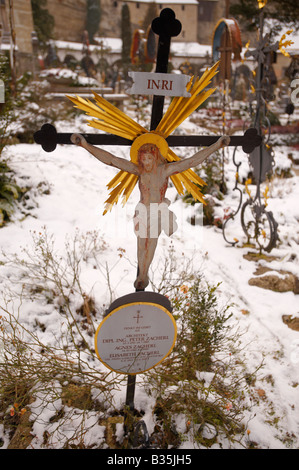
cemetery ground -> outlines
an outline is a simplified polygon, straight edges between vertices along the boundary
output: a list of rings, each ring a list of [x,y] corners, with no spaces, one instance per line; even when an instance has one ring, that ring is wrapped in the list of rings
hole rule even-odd
[[[299,151],[295,133],[271,135],[275,154],[274,176],[261,187],[266,201],[278,224],[279,243],[270,253],[261,252],[251,239],[249,244],[241,226],[239,215],[227,223],[226,239],[239,241],[234,247],[223,239],[222,225],[230,213],[236,210],[239,200],[238,192],[233,190],[236,176],[231,147],[224,151],[225,192],[220,191],[219,176],[224,154],[216,154],[199,173],[208,181],[207,209],[201,226],[201,206],[179,197],[172,186],[166,192],[178,220],[179,230],[170,238],[162,234],[151,270],[149,289],[168,296],[174,308],[173,313],[178,325],[178,339],[172,354],[160,365],[137,377],[135,397],[135,420],[144,419],[154,448],[202,449],[206,448],[225,449],[294,449],[299,447],[299,248]],[[94,348],[94,334],[111,302],[121,296],[134,291],[133,284],[136,273],[136,242],[132,222],[137,196],[137,188],[124,208],[119,205],[103,217],[104,202],[108,196],[106,185],[115,174],[115,170],[100,163],[82,149],[71,146],[58,146],[52,154],[45,153],[38,144],[22,142],[20,135],[27,133],[18,120],[11,125],[11,132],[19,135],[19,140],[11,141],[3,150],[1,158],[13,172],[15,204],[13,212],[4,221],[0,230],[1,242],[0,271],[1,298],[0,337],[0,445],[2,449],[13,448],[97,448],[128,449],[133,445],[122,429],[127,378],[109,370],[97,359]],[[194,113],[177,131],[184,133],[221,133],[221,123],[211,108]],[[63,120],[56,109],[55,127],[62,132],[88,132],[84,117],[76,113]],[[243,161],[239,171],[240,186],[245,201],[249,193],[254,194],[255,186],[249,181],[248,156],[238,149],[236,161]],[[142,124],[149,125],[150,105],[127,106],[127,112]],[[23,120],[31,132],[39,129],[38,118],[41,113],[38,104],[32,103]],[[119,156],[128,157],[129,147],[108,147],[108,151]],[[190,156],[195,149],[179,148],[176,153],[182,157]],[[287,115],[280,115],[281,124],[287,121]],[[291,120],[296,125],[298,118],[296,111]]]

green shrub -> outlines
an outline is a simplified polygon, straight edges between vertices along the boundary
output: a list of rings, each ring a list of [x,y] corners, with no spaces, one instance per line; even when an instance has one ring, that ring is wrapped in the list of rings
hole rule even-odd
[[[115,429],[112,438],[108,438],[111,415],[123,424],[124,406],[117,407],[120,390],[124,390],[126,376],[103,370],[98,361],[94,348],[95,323],[99,321],[99,310],[91,293],[82,288],[81,269],[92,266],[103,273],[106,266],[107,284],[111,290],[108,267],[103,264],[103,252],[107,249],[106,241],[95,232],[82,235],[77,232],[74,239],[67,239],[63,252],[57,251],[54,238],[45,231],[33,234],[33,246],[24,248],[21,256],[4,254],[2,263],[10,272],[4,304],[0,306],[0,396],[0,422],[11,445],[28,447],[32,438],[30,431],[37,423],[43,423],[43,442],[37,445],[47,448],[63,447],[82,448],[112,445],[116,448],[131,448],[131,440],[125,435],[122,442],[116,442]],[[176,259],[175,249],[171,245],[157,283],[152,277],[152,289],[170,297],[178,330],[177,340],[172,353],[158,366],[138,377],[139,383],[150,397],[147,404],[153,408],[155,427],[150,436],[151,445],[158,448],[179,447],[185,439],[195,440],[195,445],[208,447],[241,441],[245,431],[244,414],[248,395],[247,390],[254,382],[245,367],[240,352],[240,335],[231,321],[230,306],[219,307],[218,285],[210,286],[193,269],[190,259]],[[106,426],[106,434],[98,441],[88,443],[87,435],[93,426]],[[55,330],[51,329],[50,314],[55,316]],[[22,443],[16,438],[21,434],[24,438]],[[25,427],[24,431],[21,425],[25,416]],[[30,315],[25,314],[29,306]],[[65,434],[67,427],[72,431]]]
[[[189,289],[185,286],[178,287],[175,295],[171,300],[174,308],[173,314],[178,326],[178,334],[175,346],[170,356],[160,365],[146,374],[147,392],[156,398],[155,413],[157,423],[156,433],[160,438],[160,444],[166,448],[170,445],[176,447],[189,435],[199,446],[209,447],[216,443],[221,447],[222,437],[230,442],[241,439],[245,431],[245,427],[242,421],[245,408],[244,396],[247,385],[242,363],[236,354],[240,339],[230,324],[229,306],[219,309],[217,294],[218,286],[205,285],[201,278],[197,277]],[[185,429],[181,434],[176,431],[176,416],[185,421]]]
[[[11,76],[9,62],[8,58],[4,55],[0,55],[0,79],[5,83],[5,102],[0,105],[0,133],[1,137],[0,142],[0,228],[6,220],[8,220],[13,213],[15,202],[19,197],[21,193],[20,188],[14,183],[14,174],[3,157],[3,150],[9,140],[9,125],[15,120],[14,111],[14,104],[17,99],[17,97],[13,95],[11,85]]]

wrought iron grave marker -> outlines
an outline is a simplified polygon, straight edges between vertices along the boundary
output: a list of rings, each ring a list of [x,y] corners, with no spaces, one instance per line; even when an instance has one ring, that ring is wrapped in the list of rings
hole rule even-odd
[[[181,24],[175,17],[174,13],[171,9],[167,8],[161,11],[160,17],[153,20],[152,25],[152,31],[159,36],[157,55],[156,68],[155,73],[163,74],[167,74],[168,70],[168,63],[171,37],[177,36],[181,30]],[[71,133],[58,133],[53,125],[49,124],[45,124],[41,129],[34,134],[35,142],[41,145],[46,152],[53,152],[58,144],[74,144],[70,139],[72,135]],[[169,147],[193,147],[210,146],[218,142],[219,136],[210,136],[194,135],[192,136],[170,136],[166,139]],[[261,144],[261,138],[255,128],[250,128],[244,134],[244,136],[232,136],[229,145],[235,147],[242,146],[244,152],[249,153]],[[120,145],[129,146],[132,144],[132,140],[112,134],[82,134],[87,142],[93,145]],[[152,109],[150,130],[155,130],[163,117],[164,95],[154,95]],[[126,404],[132,412],[134,409],[134,398],[136,375],[129,375],[128,374]],[[142,307],[143,303],[139,302],[140,305],[138,322],[143,314]],[[155,301],[150,303],[155,303],[160,306],[162,301],[155,296]],[[141,294],[144,289],[129,295],[135,296]],[[127,303],[122,303],[123,299],[120,302],[120,307],[126,307]],[[103,325],[109,323],[104,319]],[[102,353],[98,350],[100,357]],[[167,311],[171,310],[171,305]],[[148,304],[147,300],[144,304]]]

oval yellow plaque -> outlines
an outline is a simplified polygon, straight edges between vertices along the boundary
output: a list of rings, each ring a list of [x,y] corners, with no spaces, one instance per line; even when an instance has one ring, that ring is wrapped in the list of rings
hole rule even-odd
[[[118,307],[111,311],[104,319],[99,326],[96,332],[95,339],[95,347],[97,355],[101,362],[110,369],[119,373],[132,374],[132,375],[144,372],[156,366],[164,360],[171,352],[175,344],[177,333],[177,329],[175,321],[170,312],[163,306],[158,304],[147,302],[133,302]]]

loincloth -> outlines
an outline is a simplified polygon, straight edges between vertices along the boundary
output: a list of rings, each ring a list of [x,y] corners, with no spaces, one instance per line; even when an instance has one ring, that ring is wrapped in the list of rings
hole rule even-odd
[[[162,203],[150,203],[148,206],[140,202],[136,206],[133,220],[134,222],[134,231],[136,235],[142,238],[158,238],[162,231],[163,230],[166,235],[171,236],[176,231],[178,227],[175,214],[169,209],[170,202],[168,199],[164,199]]]

